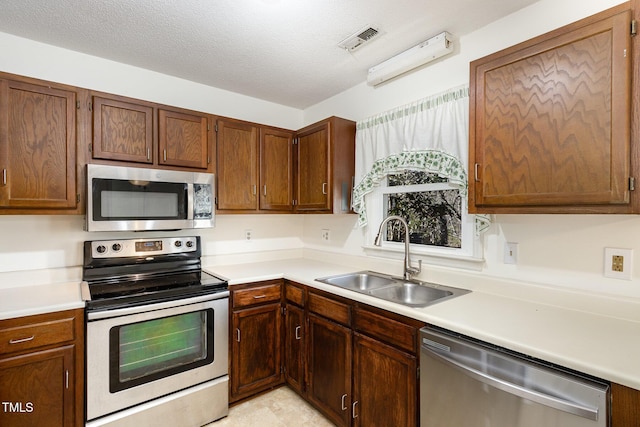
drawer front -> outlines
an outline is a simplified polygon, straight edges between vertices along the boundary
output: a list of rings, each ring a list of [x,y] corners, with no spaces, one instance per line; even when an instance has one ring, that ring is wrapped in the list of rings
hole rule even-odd
[[[354,322],[357,331],[383,341],[414,354],[417,354],[417,338],[418,330],[415,326],[408,325],[400,321],[357,307]]]
[[[328,298],[310,291],[308,295],[308,305],[309,311],[317,314],[341,324],[348,326],[350,326],[351,320],[351,306],[347,304]]]
[[[287,283],[285,287],[285,292],[286,300],[299,306],[302,307],[304,306],[304,289],[301,288],[290,283]]]
[[[280,301],[281,297],[281,283],[271,284],[259,286],[233,291],[233,307],[235,308]]]
[[[75,340],[74,318],[70,317],[69,318],[33,323],[25,323],[24,325],[4,328],[0,327],[0,354],[8,353],[25,350],[71,341]]]

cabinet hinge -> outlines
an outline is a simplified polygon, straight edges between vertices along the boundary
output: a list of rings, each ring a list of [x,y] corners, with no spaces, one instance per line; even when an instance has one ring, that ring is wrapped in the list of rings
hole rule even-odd
[[[216,124],[214,128],[214,129],[217,134],[218,130],[218,125]]]
[[[76,109],[80,109],[80,101],[76,101]]]
[[[284,307],[281,307],[281,312],[283,316],[286,315],[286,307],[282,306]]]
[[[635,179],[634,177],[630,177],[629,180],[629,191],[634,191],[635,189]]]
[[[210,125],[211,124],[207,123],[207,131],[210,131]]]
[[[92,108],[92,104],[90,101],[88,107],[89,107],[89,111],[93,111]]]
[[[631,23],[631,34],[632,36],[636,36],[637,34],[637,22],[636,20],[632,20]]]
[[[76,202],[79,203],[80,201],[80,195],[78,192],[76,195]]]
[[[92,153],[92,143],[89,143],[88,145],[88,149],[89,153]]]

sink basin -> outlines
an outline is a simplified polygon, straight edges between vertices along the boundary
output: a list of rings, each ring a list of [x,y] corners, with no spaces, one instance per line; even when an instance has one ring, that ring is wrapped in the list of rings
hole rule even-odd
[[[327,277],[327,278],[316,279],[318,281],[356,291],[367,291],[387,286],[397,282],[395,278],[377,273],[365,271],[359,272]]]
[[[340,287],[411,307],[424,307],[434,303],[471,292],[463,289],[416,281],[409,281],[396,277],[370,271],[361,271],[353,273],[332,276],[316,279],[317,281]]]
[[[425,286],[411,282],[404,282],[397,285],[371,291],[371,295],[387,300],[410,306],[416,306],[418,307],[425,306],[437,300],[452,296],[453,292],[443,289]]]

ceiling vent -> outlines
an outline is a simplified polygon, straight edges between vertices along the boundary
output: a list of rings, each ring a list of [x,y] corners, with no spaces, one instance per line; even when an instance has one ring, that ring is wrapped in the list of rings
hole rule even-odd
[[[367,42],[368,42],[383,34],[379,29],[372,26],[367,26],[340,42],[338,45],[341,48],[349,51],[353,51],[357,49]]]

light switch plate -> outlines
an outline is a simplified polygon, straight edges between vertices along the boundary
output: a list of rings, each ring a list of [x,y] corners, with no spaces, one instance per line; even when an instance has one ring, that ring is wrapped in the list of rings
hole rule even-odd
[[[517,264],[518,248],[518,243],[512,242],[507,242],[505,243],[504,254],[504,263],[507,264]]]

